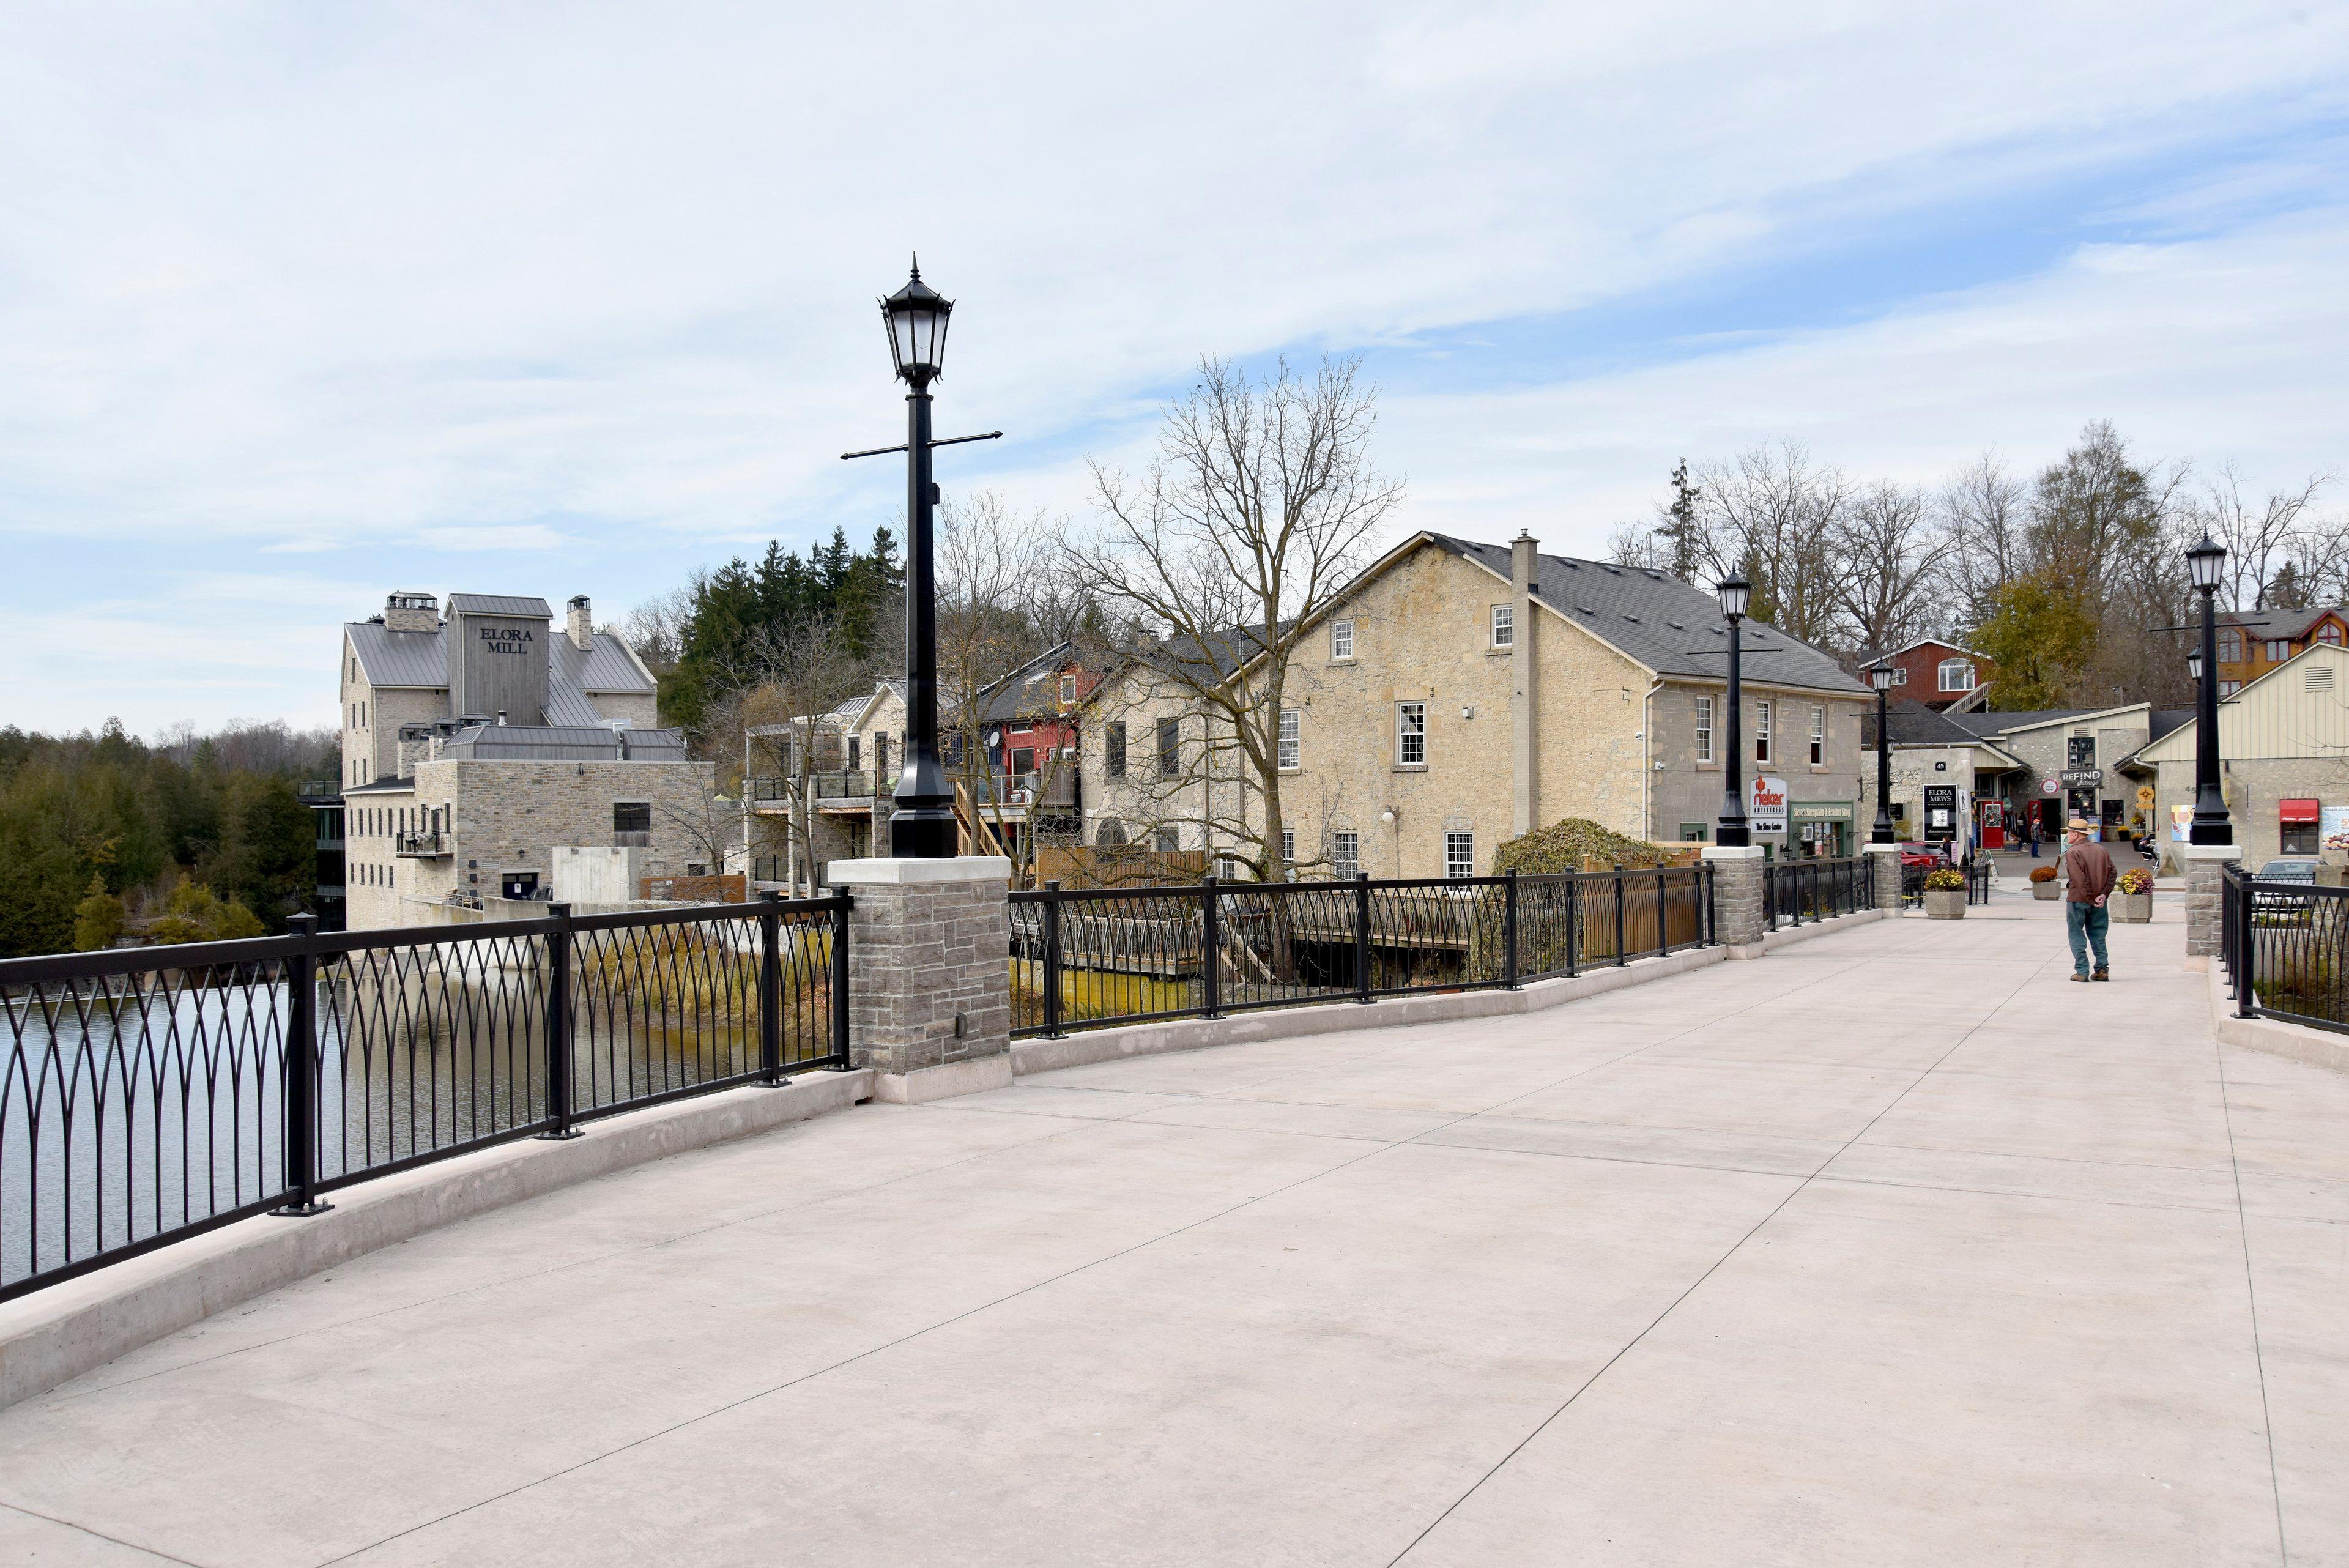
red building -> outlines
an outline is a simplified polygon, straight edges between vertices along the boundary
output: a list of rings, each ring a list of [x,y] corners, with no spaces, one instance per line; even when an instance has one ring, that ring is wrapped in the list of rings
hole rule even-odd
[[[1894,668],[1893,698],[1905,698],[1939,711],[1961,704],[1972,706],[1971,700],[1991,684],[1995,676],[1995,667],[1984,657],[1954,642],[1925,638],[1883,656]],[[1862,657],[1862,671],[1878,661],[1876,656]]]

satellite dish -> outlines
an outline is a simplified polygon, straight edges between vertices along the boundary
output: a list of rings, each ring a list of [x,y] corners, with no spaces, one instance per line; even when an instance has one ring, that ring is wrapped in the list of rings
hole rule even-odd
[[[988,732],[986,743],[991,748],[999,747],[1001,742],[1001,732],[999,729]]]

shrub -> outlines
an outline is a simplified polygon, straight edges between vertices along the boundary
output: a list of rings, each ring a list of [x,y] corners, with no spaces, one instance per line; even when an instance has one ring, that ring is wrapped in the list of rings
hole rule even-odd
[[[1493,873],[1499,876],[1513,868],[1525,875],[1579,872],[1587,863],[1649,868],[1668,863],[1674,854],[1645,840],[1628,838],[1588,819],[1568,818],[1502,843],[1495,851]]]
[[[2143,868],[2134,868],[2121,874],[2116,884],[2118,892],[2134,895],[2152,893],[2154,887],[2154,877],[2150,871]]]
[[[2033,869],[2028,879],[2034,884],[2054,881],[2056,877],[2057,872],[2054,867],[2043,866]]]
[[[1965,875],[1959,870],[1945,867],[1928,872],[1923,880],[1923,888],[1929,891],[1962,891],[1967,886]]]

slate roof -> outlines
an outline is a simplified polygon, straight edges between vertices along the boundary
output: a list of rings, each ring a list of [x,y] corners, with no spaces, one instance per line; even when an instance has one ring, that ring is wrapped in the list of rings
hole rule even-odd
[[[2349,618],[2349,607],[2320,607],[2299,610],[2234,611],[2220,612],[2215,618],[2218,625],[2240,628],[2255,639],[2298,639],[2304,636],[2315,622],[2330,611]]]
[[[545,599],[528,597],[452,593],[448,597],[448,611],[452,615],[462,613],[485,614],[525,618],[553,618],[551,610]]]
[[[1071,644],[1064,640],[1027,661],[987,690],[982,703],[981,722],[993,722],[1052,714],[1059,711],[1059,680],[1062,670],[1075,658]]]
[[[1537,556],[1537,599],[1661,675],[1725,678],[1727,634],[1713,595],[1660,571],[1546,554]],[[1742,639],[1741,661],[1744,680],[1870,696],[1873,690],[1845,672],[1830,655],[1760,621],[1747,620]],[[1485,566],[1506,583],[1512,569],[1511,548],[1431,534],[1426,536],[1440,547]]]
[[[2087,708],[2017,711],[1974,711],[1944,715],[1977,736],[1995,735],[2007,730],[2074,718],[2083,714],[2110,711],[2106,709]]]
[[[2022,764],[1987,736],[1979,734],[1952,721],[1952,716],[1911,699],[1904,698],[1889,704],[1887,719],[1890,742],[1895,746],[1979,746],[2011,765]],[[1868,711],[1862,721],[1863,748],[1871,752],[1875,744],[1874,713]]]

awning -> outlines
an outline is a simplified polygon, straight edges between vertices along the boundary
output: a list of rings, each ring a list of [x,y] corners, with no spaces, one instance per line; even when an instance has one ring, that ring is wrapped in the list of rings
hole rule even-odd
[[[2320,803],[2314,797],[2280,800],[2280,823],[2283,825],[2317,824],[2320,819]]]

